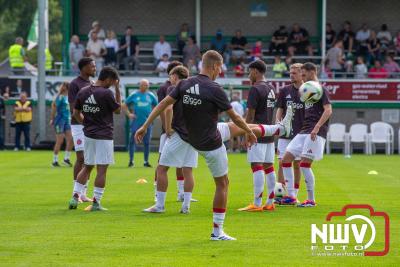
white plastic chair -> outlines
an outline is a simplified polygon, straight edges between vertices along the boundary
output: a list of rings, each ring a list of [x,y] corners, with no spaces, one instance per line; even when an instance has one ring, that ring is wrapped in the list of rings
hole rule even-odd
[[[393,127],[389,124],[384,122],[375,122],[370,125],[371,132],[370,135],[370,149],[371,153],[376,153],[376,144],[384,144],[385,146],[385,151],[387,155],[391,154],[393,153],[394,133]]]
[[[350,126],[349,134],[347,140],[346,140],[349,151],[351,154],[353,151],[353,144],[364,144],[364,153],[366,154],[370,154],[369,138],[367,130],[368,128],[366,124],[357,123]]]
[[[326,144],[326,148],[327,154],[330,154],[331,150],[331,143],[343,143],[344,146],[343,151],[346,155],[348,152],[347,148],[345,144],[346,136],[346,128],[345,124],[339,123],[333,123],[335,124],[330,124],[327,136]]]

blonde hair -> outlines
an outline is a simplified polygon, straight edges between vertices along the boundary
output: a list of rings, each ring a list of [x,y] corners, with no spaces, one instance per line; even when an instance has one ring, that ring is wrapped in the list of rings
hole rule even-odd
[[[291,65],[290,64],[290,69],[300,69],[304,66],[303,65],[302,63],[295,63]]]
[[[213,67],[216,63],[222,64],[223,63],[223,59],[221,55],[216,51],[214,50],[208,50],[202,57],[202,64],[203,68],[209,68]]]

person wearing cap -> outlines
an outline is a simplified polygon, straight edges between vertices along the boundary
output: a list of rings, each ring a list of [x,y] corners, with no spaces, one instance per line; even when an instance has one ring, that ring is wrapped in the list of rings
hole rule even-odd
[[[100,25],[99,21],[94,21],[92,24],[92,28],[89,33],[88,35],[89,41],[91,38],[92,31],[97,33],[97,38],[101,40],[104,40],[106,38],[106,34],[103,28],[101,28],[101,23]]]

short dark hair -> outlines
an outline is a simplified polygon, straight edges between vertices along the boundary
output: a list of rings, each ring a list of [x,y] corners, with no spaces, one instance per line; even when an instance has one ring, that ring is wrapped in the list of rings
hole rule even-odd
[[[107,66],[102,68],[99,75],[98,80],[103,81],[104,81],[109,78],[113,80],[117,80],[119,79],[119,75],[117,70],[112,67]]]
[[[248,65],[249,69],[255,69],[261,73],[264,74],[266,73],[266,63],[265,65],[264,61],[260,60],[256,60],[252,62]]]
[[[90,63],[94,61],[92,58],[88,57],[84,57],[80,59],[78,63],[78,66],[79,70],[82,70],[85,66],[90,64]]]
[[[314,63],[310,62],[307,62],[303,64],[302,69],[306,70],[307,71],[313,71],[317,72],[317,67]]]
[[[130,25],[126,26],[126,29],[132,29],[132,26],[128,26]]]
[[[180,80],[185,79],[189,77],[189,71],[185,66],[181,65],[174,67],[170,72],[169,74],[172,75],[176,75]]]
[[[167,70],[167,74],[170,74],[170,71],[177,66],[179,66],[183,65],[183,63],[179,61],[176,60],[172,61],[172,62],[168,64]]]

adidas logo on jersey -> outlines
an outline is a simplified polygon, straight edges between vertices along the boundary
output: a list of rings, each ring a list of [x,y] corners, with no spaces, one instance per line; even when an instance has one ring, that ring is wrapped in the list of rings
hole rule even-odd
[[[195,85],[186,90],[186,92],[191,94],[200,95],[199,90],[199,86],[200,85],[196,84]]]
[[[268,98],[273,99],[275,99],[275,93],[271,90],[268,95]]]
[[[93,94],[91,94],[85,101],[85,103],[82,108],[83,108],[83,112],[92,113],[96,113],[100,111],[100,108],[98,106],[94,106],[92,105],[97,105],[97,102],[96,102]]]
[[[97,104],[97,102],[96,102],[93,94],[91,94],[85,101],[85,103],[92,104]]]
[[[288,99],[291,99],[291,95],[288,95],[284,98]]]

